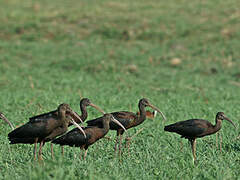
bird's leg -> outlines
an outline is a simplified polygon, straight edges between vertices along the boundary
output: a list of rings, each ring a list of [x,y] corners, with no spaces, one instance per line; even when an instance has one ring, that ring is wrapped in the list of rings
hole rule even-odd
[[[125,139],[126,141],[126,145],[128,149],[128,155],[130,155],[130,144],[132,139],[137,136],[140,132],[144,130],[144,128],[142,128],[138,130],[134,135],[130,137],[126,137]]]
[[[181,139],[180,142],[180,147],[181,145],[180,149],[182,153],[183,148],[183,144]]]
[[[51,156],[53,160],[54,158],[53,145],[51,142]]]
[[[83,159],[85,160],[87,155],[88,149],[86,149],[84,154],[84,158]]]
[[[221,133],[219,133],[220,141],[220,152],[222,152],[222,138]]]
[[[125,141],[126,139],[126,146],[128,149],[128,155],[130,155],[130,150],[131,138],[134,136],[130,137],[126,137]]]
[[[38,156],[39,161],[42,161],[43,160],[42,156],[42,152],[43,140],[40,142],[40,144]]]
[[[117,147],[119,135],[117,134],[115,146],[115,154],[117,151]]]
[[[218,131],[216,134],[216,147],[218,151]]]
[[[196,139],[194,139],[193,145],[194,149],[194,153],[195,159],[196,161]]]
[[[82,157],[81,158],[82,155],[82,151],[80,146],[80,148],[79,158],[81,161]]]
[[[128,154],[129,156],[130,154],[130,140],[128,141],[127,142]]]
[[[193,159],[194,157],[194,163],[196,160],[196,139],[192,139],[194,140],[190,140],[192,149]]]
[[[122,135],[120,134],[119,149],[119,154],[121,157],[121,147],[122,139]]]
[[[35,138],[34,147],[34,160],[36,160],[37,146],[37,144],[38,138]]]
[[[61,146],[61,151],[63,157],[64,155],[64,148],[65,147]]]

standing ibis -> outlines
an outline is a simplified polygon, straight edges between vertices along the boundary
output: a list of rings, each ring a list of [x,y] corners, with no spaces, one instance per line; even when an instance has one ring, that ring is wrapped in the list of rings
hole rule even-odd
[[[124,111],[115,112],[111,113],[114,117],[116,119],[127,129],[134,127],[142,123],[143,123],[146,118],[146,114],[145,107],[149,106],[150,107],[155,110],[161,114],[164,120],[166,119],[163,113],[157,108],[150,103],[148,99],[144,98],[142,98],[141,100],[140,98],[138,105],[140,113],[140,115],[137,115],[136,113]],[[122,134],[124,133],[123,128],[114,123],[110,122],[110,130],[116,130],[117,132],[117,136],[115,146],[115,153],[117,150],[117,145],[119,142],[119,153],[121,153],[121,146]],[[99,117],[99,118],[93,120],[87,121],[88,126],[101,126],[102,123],[101,122],[103,117]],[[118,140],[119,135],[120,137],[120,141]]]
[[[20,143],[27,144],[35,144],[34,149],[34,159],[36,159],[36,145],[39,141],[40,145],[39,150],[38,156],[39,154],[39,160],[42,160],[42,146],[43,146],[45,142],[53,140],[57,136],[61,135],[67,131],[70,122],[77,126],[83,133],[86,136],[82,128],[75,122],[73,118],[80,118],[70,107],[68,104],[62,104],[58,106],[57,113],[54,111],[44,114],[30,118],[29,122],[19,127],[8,134],[8,139],[9,137],[10,144],[16,144]]]
[[[87,98],[84,98],[80,100],[80,109],[81,113],[80,118],[83,122],[87,119],[88,115],[87,108],[86,110],[87,106],[90,106],[96,109],[103,114],[105,114],[105,113],[101,108],[94,104]],[[75,122],[80,123],[79,119],[75,117],[73,117],[75,121]],[[72,125],[71,123],[70,125]]]
[[[66,145],[71,146],[80,147],[80,149],[85,149],[84,158],[84,160],[87,154],[88,147],[97,141],[105,136],[108,132],[110,127],[109,124],[110,122],[115,123],[119,126],[125,131],[127,131],[126,130],[123,125],[110,114],[104,114],[101,121],[102,125],[101,127],[95,126],[88,126],[83,128],[84,131],[86,135],[86,139],[80,131],[76,128],[70,131],[66,134],[52,141],[52,143],[62,145],[60,146]]]
[[[0,112],[0,119],[3,119],[12,129],[13,131],[14,127],[10,121],[6,118],[2,112]]]
[[[200,138],[205,136],[210,135],[215,133],[221,129],[222,120],[226,120],[228,121],[235,127],[234,123],[228,118],[225,116],[223,112],[218,112],[215,119],[216,123],[215,125],[211,124],[209,121],[200,119],[192,119],[175,123],[164,127],[164,131],[173,132],[174,132],[181,135],[181,138],[185,138],[188,139],[191,144],[192,151],[193,155],[194,161],[196,160],[196,138]]]
[[[87,108],[87,106],[90,106],[96,109],[103,114],[105,114],[105,113],[101,108],[94,104],[87,98],[84,98],[80,100],[80,109],[81,113],[80,118],[82,121],[83,122],[87,119],[88,115]],[[77,117],[73,117],[75,122],[80,123],[81,123]],[[64,150],[63,146],[61,146],[62,150],[62,155],[64,155]],[[68,125],[70,126],[73,124],[71,123]],[[51,147],[52,149],[52,146]]]

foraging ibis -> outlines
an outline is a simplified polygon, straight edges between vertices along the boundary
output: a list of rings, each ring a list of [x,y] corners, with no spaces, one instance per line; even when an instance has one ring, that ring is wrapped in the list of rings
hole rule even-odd
[[[36,159],[36,145],[39,141],[40,145],[39,150],[38,156],[39,154],[39,160],[42,160],[42,146],[43,146],[45,142],[53,140],[56,137],[63,134],[64,133],[68,130],[68,126],[70,122],[77,126],[83,133],[86,136],[82,128],[74,121],[72,117],[77,118],[81,121],[79,116],[73,111],[72,110],[68,104],[62,104],[58,106],[57,113],[54,111],[44,114],[30,118],[29,122],[17,128],[8,134],[8,139],[9,137],[10,144],[16,144],[20,143],[27,144],[35,144],[34,153],[34,159]]]
[[[136,115],[138,114],[132,112],[124,111],[115,112],[111,113],[114,117],[116,119],[127,129],[134,127],[142,123],[143,123],[146,118],[146,114],[145,107],[149,106],[150,107],[155,110],[161,114],[164,120],[166,119],[163,113],[156,107],[151,104],[148,99],[144,98],[142,98],[141,100],[140,98],[138,105],[140,113],[140,115]],[[115,146],[115,153],[117,149],[117,145],[119,142],[119,153],[121,153],[121,146],[122,134],[124,133],[123,128],[114,123],[110,122],[110,130],[116,130],[117,132],[117,136]],[[101,127],[102,116],[93,120],[87,121],[88,126],[97,126]],[[118,140],[119,135],[120,137],[120,141]]]
[[[105,114],[105,113],[101,108],[94,104],[87,98],[84,98],[80,100],[80,108],[81,112],[80,119],[84,122],[87,118],[88,117],[87,106],[90,106],[94,108],[103,114]],[[75,122],[80,123],[79,119],[75,117],[73,117],[75,121]],[[71,123],[70,125],[72,125]]]
[[[127,131],[126,130],[123,125],[110,114],[104,114],[101,121],[102,125],[101,127],[93,126],[88,126],[83,128],[84,131],[86,135],[86,139],[80,131],[76,128],[70,131],[66,134],[52,141],[52,143],[62,145],[60,146],[66,145],[71,146],[80,147],[80,149],[85,149],[84,160],[87,154],[88,147],[97,141],[105,136],[108,132],[110,127],[109,124],[110,122],[115,123],[119,126],[125,131]]]
[[[101,108],[94,104],[87,98],[82,98],[80,101],[80,110],[81,112],[80,119],[84,122],[87,118],[88,117],[87,106],[90,106],[94,108],[103,114],[105,114],[105,113]],[[73,117],[75,121],[75,122],[80,123],[79,119],[75,117],[75,118]],[[62,155],[64,155],[64,148],[65,147],[61,146]],[[70,126],[73,124],[71,123],[68,125]],[[52,149],[52,146],[51,147]]]
[[[217,132],[221,129],[222,120],[226,120],[228,121],[235,127],[234,123],[228,118],[225,116],[223,112],[218,112],[215,119],[216,123],[215,125],[211,124],[209,121],[200,119],[192,119],[175,123],[164,127],[164,131],[173,132],[177,133],[177,134],[181,135],[181,138],[185,138],[188,139],[191,144],[192,152],[194,160],[195,162],[196,158],[196,138],[199,138],[216,133]]]

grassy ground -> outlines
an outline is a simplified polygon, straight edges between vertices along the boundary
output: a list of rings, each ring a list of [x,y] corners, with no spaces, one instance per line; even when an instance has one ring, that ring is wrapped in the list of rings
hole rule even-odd
[[[10,128],[0,121],[0,179],[151,179],[240,179],[240,141],[236,139],[240,131],[235,129],[227,122],[223,122],[221,133],[223,140],[223,152],[217,151],[214,135],[197,140],[197,164],[193,165],[190,147],[186,140],[182,140],[184,149],[180,151],[180,136],[162,131],[165,125],[178,121],[193,118],[202,118],[207,119],[214,123],[215,116],[218,111],[222,111],[239,126],[240,112],[240,95],[239,91],[240,81],[240,22],[239,0],[215,1],[199,1],[175,0],[163,1],[151,0],[147,1],[143,0],[134,1],[124,0],[119,1],[101,0],[82,1],[70,0],[49,1],[45,0],[37,1],[24,1],[10,0],[0,2],[0,110],[16,125],[27,122],[29,117],[55,109],[57,105],[63,102],[69,103],[74,110],[79,112],[79,100],[83,97],[87,97],[108,112],[119,110],[137,111],[137,103],[140,98],[145,97],[164,112],[167,118],[167,122],[163,122],[159,115],[153,120],[148,119],[141,126],[129,130],[130,135],[134,134],[139,128],[146,128],[134,140],[130,149],[131,155],[124,149],[122,161],[115,157],[113,149],[114,141],[102,140],[89,148],[89,153],[86,160],[82,161],[78,159],[79,149],[67,148],[65,158],[60,157],[60,147],[55,147],[55,160],[51,160],[49,143],[44,148],[44,165],[35,163],[32,158],[33,147],[26,145],[9,145],[7,137]],[[95,110],[89,109],[89,119],[100,116]],[[115,132],[109,132],[108,136],[115,139]]]

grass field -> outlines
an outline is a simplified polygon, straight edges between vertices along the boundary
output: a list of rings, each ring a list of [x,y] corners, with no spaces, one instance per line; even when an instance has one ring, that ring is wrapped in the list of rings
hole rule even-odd
[[[134,140],[130,148],[131,156],[127,155],[127,149],[123,149],[123,155],[121,161],[114,153],[114,141],[102,140],[89,148],[87,159],[83,161],[78,159],[79,149],[73,148],[65,148],[65,157],[61,158],[60,147],[54,145],[55,159],[51,160],[50,151],[50,145],[46,144],[43,150],[44,164],[39,164],[32,159],[33,146],[25,145],[9,145],[7,135],[11,130],[4,122],[0,120],[0,179],[145,179],[240,179],[240,140],[236,140],[240,130],[232,128],[230,123],[224,121],[220,133],[223,139],[222,153],[216,148],[215,141],[216,135],[205,137],[197,141],[197,163],[193,165],[191,150],[187,140],[181,140],[179,135],[163,132],[164,125],[192,118],[203,118],[215,123],[215,116],[218,111],[223,111],[239,128],[240,110],[240,21],[239,0],[209,1],[168,0],[170,1],[144,0],[133,1],[125,0],[93,0],[85,1],[69,0],[49,1],[45,0],[35,1],[1,0],[0,5],[0,109],[15,125],[27,122],[29,117],[55,109],[59,104],[64,102],[69,103],[74,110],[79,112],[79,99],[86,96],[107,112],[126,110],[136,112],[139,98],[145,97],[162,110],[168,119],[164,123],[159,115],[153,120],[148,119],[138,127],[130,129],[128,133],[132,136],[139,128],[145,128]],[[89,120],[101,115],[94,110],[89,108]],[[114,139],[116,134],[111,131],[106,135]],[[182,151],[180,151],[180,141],[184,142]]]

